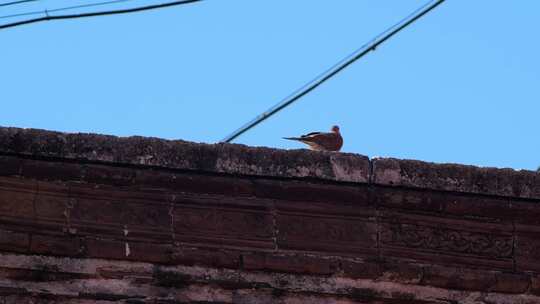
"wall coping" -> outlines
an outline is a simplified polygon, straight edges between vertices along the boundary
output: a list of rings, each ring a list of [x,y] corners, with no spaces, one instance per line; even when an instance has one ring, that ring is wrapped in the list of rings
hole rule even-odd
[[[540,174],[532,171],[480,167],[456,164],[439,164],[414,160],[404,160],[392,158],[369,158],[361,154],[311,151],[303,149],[287,150],[263,147],[254,147],[238,144],[207,144],[140,136],[122,137],[85,133],[67,133],[35,129],[0,127],[0,154],[18,155],[32,157],[65,159],[80,162],[97,162],[121,165],[147,166],[204,172],[245,175],[278,178],[311,178],[329,181],[406,187],[533,199],[540,199]]]

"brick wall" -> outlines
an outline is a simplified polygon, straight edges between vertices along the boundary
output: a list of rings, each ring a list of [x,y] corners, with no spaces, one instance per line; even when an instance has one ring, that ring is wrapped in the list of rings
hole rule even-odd
[[[211,145],[138,137],[122,138],[90,134],[68,134],[38,130],[0,128],[0,303],[390,303],[458,303],[525,304],[540,303],[540,177],[534,172],[390,159],[371,159],[356,154],[314,152],[303,150],[288,151],[223,144]]]

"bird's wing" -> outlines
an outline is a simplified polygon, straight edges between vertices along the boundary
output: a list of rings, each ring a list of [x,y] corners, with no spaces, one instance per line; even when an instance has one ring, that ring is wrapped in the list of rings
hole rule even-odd
[[[313,132],[303,135],[301,135],[301,138],[309,138],[317,135],[324,134],[321,132]]]
[[[339,151],[343,143],[342,139],[340,135],[335,133],[329,133],[317,132],[317,134],[313,134],[308,137],[302,137],[302,141],[315,144],[317,147],[321,147],[317,150]]]

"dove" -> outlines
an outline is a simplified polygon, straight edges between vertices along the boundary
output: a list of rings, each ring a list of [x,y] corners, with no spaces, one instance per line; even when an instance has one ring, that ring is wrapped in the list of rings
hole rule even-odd
[[[283,137],[283,139],[299,141],[302,142],[310,147],[310,149],[320,151],[339,151],[343,144],[343,140],[341,136],[339,126],[335,125],[331,128],[331,132],[313,132],[303,135],[299,137]]]

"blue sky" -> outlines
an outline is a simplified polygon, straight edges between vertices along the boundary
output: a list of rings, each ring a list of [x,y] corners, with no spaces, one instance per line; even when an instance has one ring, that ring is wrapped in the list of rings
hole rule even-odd
[[[215,143],[305,83],[426,2],[413,0],[340,0],[336,1],[288,0],[208,0],[196,4],[136,14],[39,23],[0,31],[0,125],[39,128],[71,132],[93,132],[124,136],[139,135]],[[464,0],[448,0],[437,9],[296,103],[234,141],[249,145],[291,149],[303,147],[299,143],[284,141],[281,137],[329,129],[332,124],[340,125],[345,140],[344,151],[373,156],[383,156],[499,167],[535,169],[540,165],[540,143],[538,139],[540,103],[540,43],[538,37],[540,1]],[[35,3],[0,8],[0,16],[21,12],[56,8],[94,1],[41,0]],[[109,9],[159,2],[134,0],[97,9]],[[0,24],[11,22],[20,18],[0,18]]]

